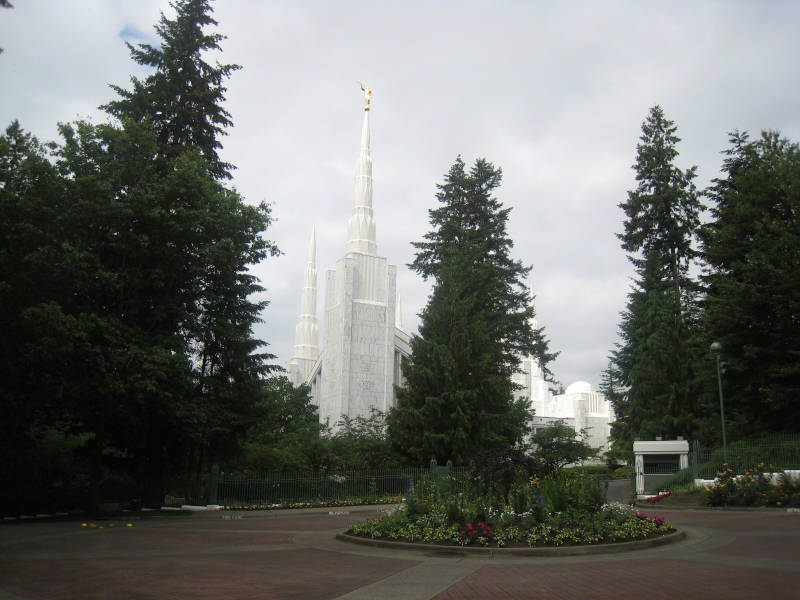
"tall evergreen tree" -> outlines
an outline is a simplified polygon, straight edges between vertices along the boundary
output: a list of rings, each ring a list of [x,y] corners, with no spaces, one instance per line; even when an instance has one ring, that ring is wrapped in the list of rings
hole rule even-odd
[[[705,349],[713,341],[720,341],[726,369],[723,378],[725,389],[725,415],[733,434],[800,430],[800,270],[800,150],[798,144],[780,136],[777,132],[764,132],[759,139],[750,141],[746,133],[732,133],[723,168],[723,177],[715,179],[707,194],[712,201],[712,219],[701,231],[703,257],[707,266],[703,278],[708,288],[703,320],[706,332]]]
[[[108,108],[121,119],[119,125],[79,123],[61,126],[62,143],[48,145],[52,156],[14,122],[0,142],[0,308],[2,364],[0,393],[11,401],[7,426],[14,441],[36,454],[40,439],[54,439],[89,465],[78,478],[90,479],[93,503],[97,502],[100,484],[108,472],[132,476],[146,505],[161,506],[166,473],[198,468],[234,449],[258,415],[268,358],[251,331],[265,303],[253,301],[250,295],[262,289],[247,267],[278,251],[262,234],[271,221],[269,206],[250,206],[222,181],[229,168],[216,156],[217,137],[229,120],[219,103],[223,99],[221,81],[233,67],[211,68],[199,58],[202,50],[215,49],[219,36],[203,34],[203,26],[213,24],[207,2],[177,1],[176,20],[163,19],[157,29],[165,42],[157,50],[143,45],[134,55],[152,57],[157,73],[143,82],[134,81],[134,90]]]
[[[412,461],[423,465],[433,458],[440,462],[466,463],[476,451],[514,446],[527,431],[530,415],[526,400],[515,401],[511,376],[518,367],[520,354],[535,354],[544,366],[553,358],[542,330],[530,326],[534,315],[532,297],[524,282],[530,269],[509,256],[513,243],[505,231],[509,212],[492,194],[501,183],[501,170],[480,158],[468,172],[459,156],[436,193],[440,206],[429,211],[432,230],[424,236],[426,241],[414,243],[417,253],[411,268],[434,283],[432,293],[421,315],[420,333],[411,340],[412,357],[404,365],[405,386],[397,389],[397,405],[388,416],[388,433],[396,449]]]
[[[275,368],[267,363],[275,356],[262,351],[266,343],[253,339],[253,328],[267,302],[254,302],[251,295],[264,290],[246,267],[278,252],[277,247],[260,236],[270,222],[269,207],[263,204],[257,207],[246,206],[237,193],[217,183],[206,188],[206,210],[216,218],[204,221],[206,242],[195,249],[203,266],[195,282],[197,295],[187,307],[191,317],[181,324],[181,335],[186,336],[193,353],[194,399],[187,422],[194,423],[188,434],[189,453],[186,460],[195,468],[238,446],[240,434],[250,427],[255,416],[254,407],[261,397],[260,378]],[[178,158],[187,153],[199,154],[212,176],[218,180],[229,179],[232,166],[222,161],[218,154],[225,129],[232,125],[230,115],[223,105],[226,89],[223,82],[240,66],[232,64],[209,64],[204,58],[208,52],[219,51],[224,36],[206,30],[215,25],[209,0],[177,0],[171,4],[176,13],[173,19],[163,15],[155,29],[162,41],[159,47],[143,44],[129,47],[136,63],[154,68],[154,72],[143,80],[132,78],[132,90],[111,86],[121,98],[104,105],[106,110],[120,119],[147,122],[155,129],[162,155]]]
[[[674,163],[678,155],[676,128],[659,106],[653,106],[643,124],[635,165],[637,186],[620,205],[625,214],[624,231],[618,236],[637,273],[620,326],[620,342],[612,353],[608,374],[617,382],[612,400],[618,420],[611,429],[616,451],[629,452],[633,437],[692,435],[695,412],[689,337],[696,318],[696,285],[689,276],[688,270],[696,256],[693,244],[701,207],[693,181],[696,175],[696,167],[681,171]]]
[[[217,152],[222,146],[219,137],[226,134],[225,129],[232,125],[230,113],[221,105],[225,99],[224,81],[241,66],[233,64],[210,64],[204,60],[204,53],[221,50],[219,44],[226,37],[220,34],[206,32],[205,28],[218,25],[213,18],[209,0],[177,0],[170,4],[177,14],[170,20],[162,12],[159,24],[154,27],[162,42],[158,48],[144,43],[135,47],[128,43],[133,60],[139,64],[152,68],[156,71],[142,81],[135,77],[131,78],[132,89],[128,90],[116,85],[111,85],[121,98],[106,104],[103,108],[120,119],[149,120],[155,128],[162,148],[177,154],[189,147],[197,149],[209,163],[211,172],[215,177],[230,179],[233,166],[221,160]]]
[[[66,204],[65,184],[49,158],[49,151],[14,120],[0,137],[0,481],[7,482],[5,493],[0,496],[0,509],[8,515],[22,508],[49,508],[41,499],[46,495],[63,500],[51,487],[55,482],[64,490],[72,490],[75,475],[53,467],[64,462],[71,449],[56,445],[56,460],[44,449],[43,436],[50,437],[51,447],[56,431],[64,437],[71,434],[70,414],[64,409],[65,376],[72,373],[64,356],[80,333],[76,322],[68,322],[53,297],[60,290],[70,290],[73,270],[59,267],[82,264],[72,244],[60,244],[64,234],[63,210]]]

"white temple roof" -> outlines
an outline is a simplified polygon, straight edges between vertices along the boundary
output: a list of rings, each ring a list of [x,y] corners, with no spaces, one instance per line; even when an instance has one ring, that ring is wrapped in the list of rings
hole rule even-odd
[[[573,383],[567,387],[565,393],[566,395],[586,393],[592,393],[592,386],[588,382],[582,381],[578,381]]]

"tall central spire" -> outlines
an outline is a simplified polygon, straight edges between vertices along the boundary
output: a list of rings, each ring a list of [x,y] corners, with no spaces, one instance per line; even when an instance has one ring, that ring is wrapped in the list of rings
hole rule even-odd
[[[364,109],[364,118],[362,127],[360,153],[357,161],[354,202],[350,219],[348,225],[348,239],[346,249],[346,253],[358,253],[377,256],[376,231],[372,206],[372,165],[370,151],[370,123],[369,119],[370,111],[368,95],[364,95],[367,102]]]

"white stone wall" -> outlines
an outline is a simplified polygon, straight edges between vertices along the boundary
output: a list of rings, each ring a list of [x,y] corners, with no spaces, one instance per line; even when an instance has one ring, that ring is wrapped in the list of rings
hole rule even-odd
[[[353,260],[349,257],[344,257],[337,262],[335,270],[329,270],[326,275],[325,329],[323,348],[322,383],[318,400],[320,421],[332,427],[346,410],[346,399],[349,393],[350,378],[341,376],[349,372],[350,364],[352,322]]]
[[[385,412],[394,405],[395,353],[396,266],[388,265],[386,258],[353,253],[339,259],[335,270],[328,272],[326,279],[325,339],[323,348],[322,383],[318,401],[321,421],[333,426],[343,414],[350,417],[369,416],[372,407]]]

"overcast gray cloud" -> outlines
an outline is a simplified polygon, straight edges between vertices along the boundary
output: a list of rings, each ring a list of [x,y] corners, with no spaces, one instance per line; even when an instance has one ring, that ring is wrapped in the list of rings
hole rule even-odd
[[[255,267],[271,302],[257,331],[284,363],[291,355],[307,243],[312,225],[317,225],[319,277],[343,253],[362,114],[358,79],[373,87],[372,137],[379,252],[398,266],[406,329],[414,329],[429,288],[404,266],[414,257],[410,243],[428,231],[427,210],[435,205],[435,187],[459,153],[468,162],[483,156],[505,170],[498,197],[513,209],[509,225],[516,257],[532,265],[538,316],[560,356],[553,369],[565,384],[581,378],[596,384],[615,336],[632,272],[614,235],[622,228],[619,204],[634,184],[632,166],[640,125],[651,105],[659,103],[680,128],[680,167],[698,164],[700,187],[717,175],[729,130],[777,129],[797,141],[800,137],[797,101],[800,84],[800,4],[793,2],[295,2],[223,1],[215,6],[220,32],[228,36],[220,60],[244,65],[229,81],[228,106],[235,124],[225,142],[224,158],[238,166],[234,184],[250,202],[270,201],[276,221],[269,233],[285,254]],[[4,127],[14,117],[43,140],[56,138],[56,122],[82,117],[105,118],[95,107],[112,97],[107,83],[126,85],[130,75],[143,72],[131,62],[124,42],[154,41],[152,26],[168,4],[160,0],[17,1],[13,10],[0,11],[0,119]]]

